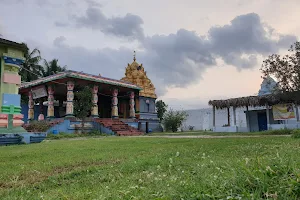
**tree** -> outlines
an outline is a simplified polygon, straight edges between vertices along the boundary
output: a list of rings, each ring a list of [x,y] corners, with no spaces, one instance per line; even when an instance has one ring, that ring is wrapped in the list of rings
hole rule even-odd
[[[165,104],[162,100],[158,100],[160,101],[157,101],[155,106],[156,106],[158,117],[160,120],[161,123],[163,119],[163,117],[164,115],[167,110],[167,106],[168,108],[167,104]]]
[[[264,76],[264,77],[271,76],[275,77],[277,81],[278,87],[277,93],[278,92],[290,92],[299,91],[300,89],[300,42],[295,42],[293,46],[292,44],[289,50],[289,54],[286,55],[281,57],[280,55],[275,54],[271,55],[265,60],[264,60],[262,65],[261,70]]]
[[[48,63],[45,59],[44,62],[44,70],[43,75],[44,77],[48,76],[61,72],[66,71],[66,66],[62,67],[59,65],[58,64],[58,59],[54,59],[49,62]]]
[[[27,82],[34,81],[32,80],[37,80],[38,78],[43,76],[43,68],[40,64],[39,66],[40,59],[41,61],[40,51],[36,48],[31,51],[30,51],[28,47],[24,54],[25,60],[19,72],[19,74],[21,77],[22,81]],[[23,43],[21,44],[25,45],[27,48],[27,44]]]
[[[82,86],[84,87],[79,87],[79,88],[76,92],[75,90],[74,107],[74,113],[76,117],[82,120],[82,133],[83,131],[84,125],[84,121],[90,112],[93,106],[92,99],[92,92],[90,87],[88,86]]]
[[[186,112],[182,111],[173,111],[171,108],[169,111],[165,113],[164,117],[162,122],[167,132],[168,131],[176,132],[180,126],[181,126],[188,116]]]

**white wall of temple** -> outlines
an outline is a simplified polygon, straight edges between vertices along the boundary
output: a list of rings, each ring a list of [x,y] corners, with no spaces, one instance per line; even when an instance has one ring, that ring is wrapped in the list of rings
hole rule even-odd
[[[188,130],[189,126],[194,126],[194,130],[212,130],[213,128],[213,109],[211,108],[204,108],[206,109],[185,110],[189,116],[187,118],[183,125],[183,130]],[[227,109],[219,109],[221,110],[216,109],[216,114],[215,118],[216,122],[216,127],[221,127],[226,124],[228,124]],[[244,111],[246,111],[246,108],[236,108],[236,125],[239,127],[247,127],[246,115],[245,115]],[[230,109],[230,123],[232,127],[234,125],[233,108],[232,106]],[[265,109],[264,107],[249,107],[249,110],[256,110]]]

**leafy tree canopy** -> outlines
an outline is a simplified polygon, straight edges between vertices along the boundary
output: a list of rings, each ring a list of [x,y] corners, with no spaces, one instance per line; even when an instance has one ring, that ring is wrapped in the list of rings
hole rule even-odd
[[[167,111],[167,106],[168,108],[167,104],[165,104],[162,100],[158,100],[160,101],[157,101],[155,106],[156,106],[158,117],[160,119],[160,123],[163,119],[163,117],[166,111]]]
[[[262,72],[264,77],[271,76],[275,77],[278,83],[278,88],[277,92],[290,92],[299,91],[300,89],[300,42],[295,42],[293,46],[292,44],[289,50],[288,49],[289,53],[287,55],[283,56],[276,54],[271,55],[265,60],[263,62],[261,69]]]
[[[92,99],[92,92],[90,87],[88,86],[84,86],[79,89],[80,90],[75,91],[74,106],[74,113],[77,118],[84,120],[89,114],[93,106]]]
[[[48,76],[61,72],[66,71],[66,66],[62,67],[58,64],[58,59],[54,59],[49,62],[48,63],[45,59],[44,62],[44,70],[43,75],[44,77]]]
[[[30,51],[28,47],[24,54],[25,60],[22,67],[19,72],[19,73],[21,77],[22,81],[27,82],[34,81],[32,80],[37,80],[38,78],[43,76],[43,68],[39,63],[41,59],[40,51],[37,49],[36,48],[31,51]],[[24,43],[23,43],[26,47],[28,45]]]

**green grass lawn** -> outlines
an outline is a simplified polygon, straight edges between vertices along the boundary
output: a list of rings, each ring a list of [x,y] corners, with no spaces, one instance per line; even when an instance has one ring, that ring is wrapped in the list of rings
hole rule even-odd
[[[234,132],[230,133],[231,132],[223,133],[207,131],[187,131],[185,132],[160,132],[147,134],[147,135],[152,136],[201,136],[205,135],[214,136],[229,136],[242,135],[246,136],[259,135],[264,135],[263,132],[254,132],[238,133]]]
[[[236,138],[190,139],[105,137],[103,138],[90,138],[83,140],[52,140],[37,144],[0,147],[0,199],[97,199],[230,199],[277,199],[300,199],[300,140],[284,137]]]
[[[292,134],[292,130],[286,129],[283,129],[279,130],[273,130],[257,132],[222,132],[202,131],[195,131],[177,132],[160,132],[147,134],[147,135],[152,136],[201,136],[205,135],[214,136],[251,136],[270,135],[288,135]]]

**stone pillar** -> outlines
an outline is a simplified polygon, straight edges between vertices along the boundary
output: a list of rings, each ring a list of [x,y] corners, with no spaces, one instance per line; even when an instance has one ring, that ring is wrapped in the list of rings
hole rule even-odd
[[[266,105],[266,109],[267,123],[267,130],[269,130],[270,124],[270,120],[269,107],[267,103]]]
[[[295,106],[296,114],[296,120],[298,124],[299,122],[299,108],[298,104],[293,105]]]
[[[54,95],[54,89],[52,85],[48,85],[48,107],[47,114],[47,118],[54,118],[54,98],[53,93]]]
[[[99,117],[98,110],[98,86],[96,85],[94,85],[92,90],[93,96],[92,103],[93,101],[93,106],[91,112],[92,117],[97,118]]]
[[[230,107],[227,107],[227,114],[228,122],[228,126],[230,126],[231,125],[230,120]]]
[[[39,104],[40,109],[40,113],[38,117],[38,121],[40,121],[44,120],[43,107],[43,101],[44,100],[40,99]]]
[[[29,97],[28,104],[28,120],[31,121],[29,120],[34,120],[34,103],[33,96],[31,91],[29,91],[28,96]]]
[[[67,96],[66,113],[66,117],[74,117],[74,108],[73,104],[74,94],[73,89],[74,91],[74,82],[72,81],[68,81],[67,84]]]
[[[249,133],[251,131],[250,126],[250,119],[249,108],[250,107],[246,106],[246,116],[247,130]]]
[[[118,94],[118,89],[113,89],[113,93],[111,94],[113,94],[112,103],[112,112],[111,114],[112,118],[118,118],[118,96],[117,98]]]
[[[130,93],[130,99],[129,103],[130,109],[130,118],[135,118],[135,103],[134,96],[135,96],[133,91],[131,92]]]
[[[234,126],[238,125],[236,123],[236,107],[233,107],[233,112]]]
[[[213,128],[214,130],[216,125],[216,121],[215,114],[216,116],[215,110],[216,112],[216,108],[217,107],[213,106]]]

